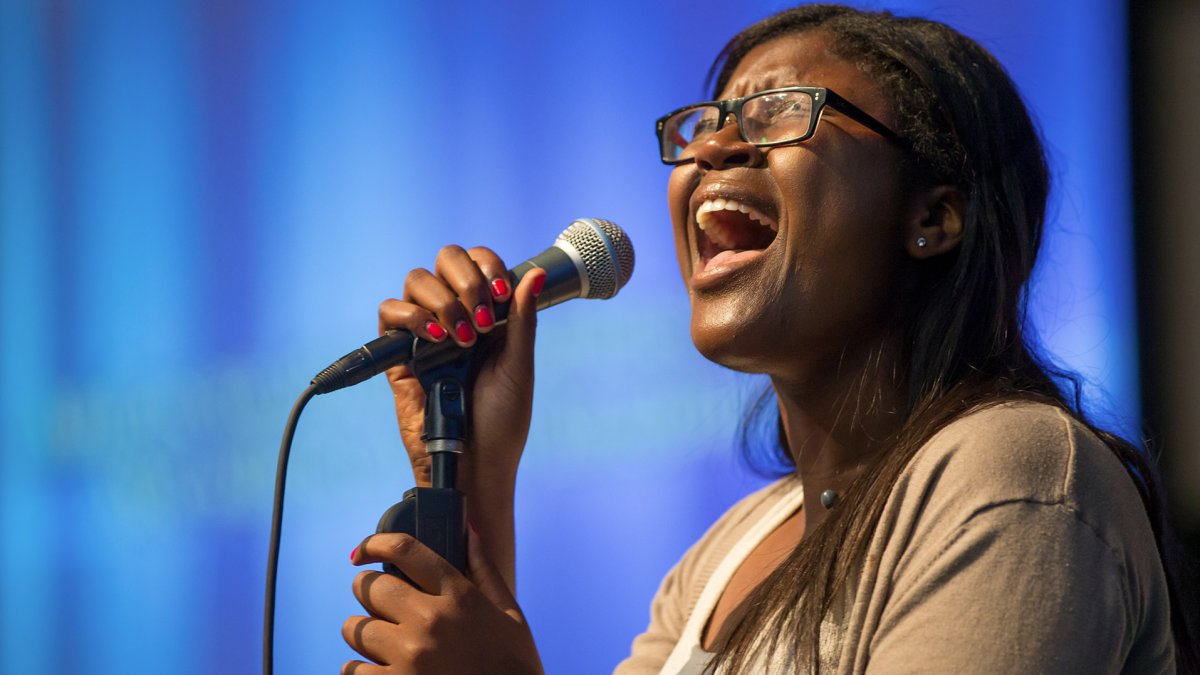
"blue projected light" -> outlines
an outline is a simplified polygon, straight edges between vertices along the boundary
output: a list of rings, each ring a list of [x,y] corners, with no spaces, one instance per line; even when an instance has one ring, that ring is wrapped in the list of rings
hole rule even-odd
[[[407,269],[430,265],[443,244],[488,245],[512,264],[540,251],[575,217],[607,218],[630,232],[639,266],[628,287],[612,301],[568,303],[545,312],[539,328],[538,388],[517,503],[520,595],[549,672],[609,673],[647,622],[649,601],[664,573],[722,511],[762,482],[738,468],[733,431],[759,383],[710,365],[693,349],[665,196],[668,173],[655,156],[652,121],[666,111],[709,96],[702,84],[711,60],[734,31],[778,9],[777,3],[584,3],[536,2],[517,11],[504,4],[275,2],[13,0],[0,5],[0,335],[4,593],[0,594],[0,672],[117,673],[161,667],[187,673],[256,673],[270,498],[278,437],[293,399],[321,366],[375,335],[377,303],[401,293]],[[1017,80],[1048,140],[1055,183],[1046,247],[1034,285],[1033,323],[1053,354],[1085,376],[1102,422],[1136,438],[1139,423],[1127,149],[1111,131],[1127,124],[1123,4],[1115,2],[912,2],[892,7],[945,20],[991,48]],[[412,482],[384,382],[378,381],[317,400],[300,423],[293,456],[282,550],[277,648],[280,673],[332,672],[353,655],[339,635],[343,618],[357,613],[346,556]]]

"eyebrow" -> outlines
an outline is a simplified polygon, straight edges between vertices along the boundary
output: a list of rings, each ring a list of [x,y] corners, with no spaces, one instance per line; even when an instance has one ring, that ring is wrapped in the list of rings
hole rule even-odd
[[[765,91],[769,89],[778,89],[782,86],[793,86],[786,81],[792,78],[784,78],[777,72],[768,72],[765,77],[759,78],[754,80],[754,85],[736,95],[725,96],[725,98],[738,98],[755,94],[759,91]],[[798,84],[795,86],[804,86]],[[776,71],[780,69],[776,67]]]
[[[786,73],[782,72],[787,70],[790,66],[782,66],[766,73],[754,81],[754,86],[736,96],[728,96],[724,98],[739,98],[763,91],[791,86],[810,86],[803,83],[804,78],[793,77],[800,71],[793,70]]]

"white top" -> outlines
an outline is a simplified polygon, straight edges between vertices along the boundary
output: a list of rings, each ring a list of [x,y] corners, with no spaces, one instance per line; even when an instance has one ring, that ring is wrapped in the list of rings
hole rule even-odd
[[[785,494],[763,518],[755,523],[727,554],[709,579],[701,594],[675,647],[661,670],[659,675],[700,675],[715,654],[702,650],[702,631],[709,622],[718,601],[732,577],[755,548],[799,509],[803,502],[803,486],[797,481],[794,487]]]

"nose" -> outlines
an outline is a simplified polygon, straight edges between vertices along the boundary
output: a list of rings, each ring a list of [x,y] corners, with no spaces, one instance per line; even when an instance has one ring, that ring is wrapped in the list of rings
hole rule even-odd
[[[730,115],[723,127],[717,132],[712,134],[695,149],[694,162],[703,171],[719,170],[737,167],[751,167],[760,165],[764,157],[762,150],[751,143],[745,141],[740,137],[736,120]]]

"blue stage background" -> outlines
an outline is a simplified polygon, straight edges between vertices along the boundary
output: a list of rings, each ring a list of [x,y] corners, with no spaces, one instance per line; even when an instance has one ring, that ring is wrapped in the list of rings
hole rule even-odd
[[[760,483],[736,458],[733,429],[760,383],[709,365],[691,347],[665,203],[666,170],[656,159],[651,125],[662,112],[701,98],[710,59],[736,30],[782,6],[779,2],[416,3],[255,0],[0,0],[0,463],[2,518],[0,669],[6,673],[254,673],[259,667],[262,592],[275,453],[287,410],[317,369],[374,335],[377,302],[400,293],[406,269],[429,265],[443,243],[488,244],[513,263],[541,249],[575,217],[605,217],[626,227],[637,247],[638,267],[630,285],[615,301],[565,304],[542,317],[533,431],[521,475],[518,514],[520,594],[550,673],[608,673],[646,622],[649,599],[665,571],[723,509]],[[1093,382],[1089,395],[1113,426],[1135,436],[1139,423],[1128,167],[1124,3],[1111,0],[910,1],[887,6],[944,20],[982,41],[1010,68],[1045,131],[1057,182],[1049,243],[1040,267],[1035,322],[1054,351]],[[381,380],[316,400],[301,422],[294,451],[283,542],[277,644],[280,673],[330,673],[353,655],[340,638],[341,621],[356,610],[347,555],[411,481],[394,428],[389,393]]]

